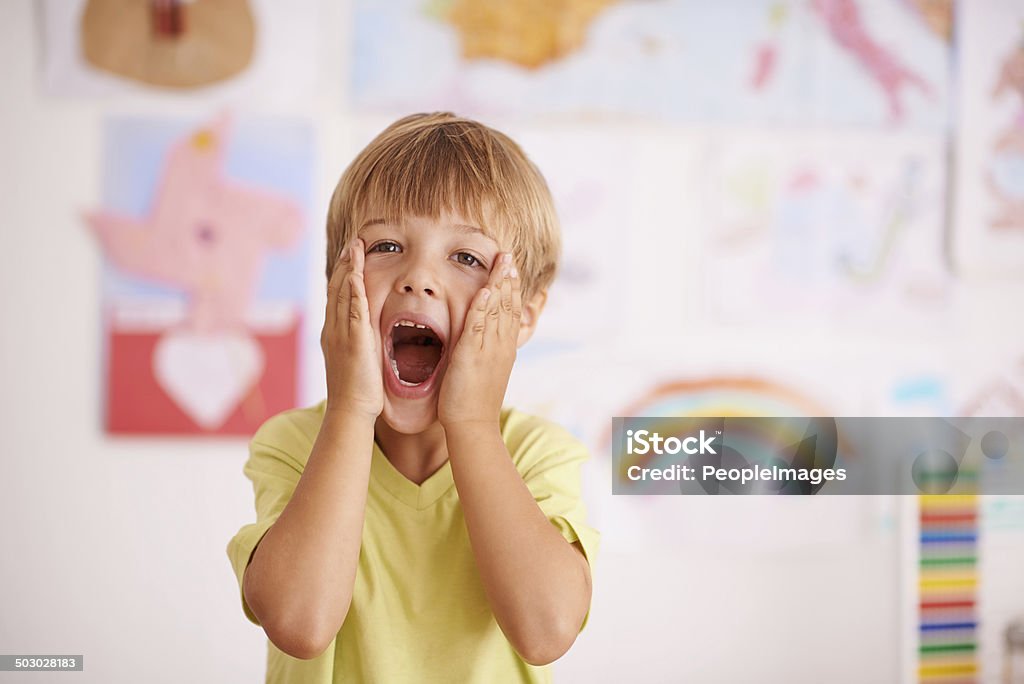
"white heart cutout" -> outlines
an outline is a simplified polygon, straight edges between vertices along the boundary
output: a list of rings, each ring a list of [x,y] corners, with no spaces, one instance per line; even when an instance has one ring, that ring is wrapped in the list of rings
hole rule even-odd
[[[159,340],[154,352],[153,363],[154,375],[158,383],[186,414],[204,429],[209,430],[218,428],[262,375],[264,367],[264,355],[258,343],[249,336],[238,334],[224,334],[206,335],[179,332],[169,334]]]

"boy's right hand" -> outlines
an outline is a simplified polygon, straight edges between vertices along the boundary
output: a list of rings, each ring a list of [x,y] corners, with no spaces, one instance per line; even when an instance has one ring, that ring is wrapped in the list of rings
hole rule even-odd
[[[374,419],[382,412],[384,399],[381,356],[371,325],[363,276],[365,257],[362,240],[357,239],[349,243],[339,256],[329,283],[324,327],[321,336],[321,346],[324,354],[327,379],[327,410],[338,410],[363,414]]]

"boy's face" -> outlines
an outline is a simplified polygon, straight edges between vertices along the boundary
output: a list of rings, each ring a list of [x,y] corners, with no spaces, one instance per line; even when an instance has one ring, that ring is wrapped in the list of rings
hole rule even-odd
[[[382,355],[384,406],[382,416],[391,428],[406,434],[416,434],[432,426],[437,421],[437,398],[451,351],[460,338],[471,301],[476,293],[487,284],[489,273],[500,250],[500,245],[458,214],[443,213],[437,221],[421,217],[407,217],[395,224],[372,219],[364,223],[358,232],[366,248],[364,275],[371,325],[376,332]],[[531,322],[524,310],[524,325]]]

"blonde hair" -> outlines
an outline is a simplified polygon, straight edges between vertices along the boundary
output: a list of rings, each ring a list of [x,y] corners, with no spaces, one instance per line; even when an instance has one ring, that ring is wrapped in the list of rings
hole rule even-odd
[[[484,233],[496,240],[503,251],[511,251],[521,273],[524,299],[549,287],[555,276],[561,248],[558,220],[551,194],[539,170],[509,137],[478,122],[443,112],[408,115],[390,125],[362,150],[343,173],[332,195],[327,220],[327,276],[329,280],[337,255],[356,234],[362,222],[370,218],[382,218],[388,222],[399,222],[405,215],[439,219],[442,211],[457,212],[468,220],[474,220]]]

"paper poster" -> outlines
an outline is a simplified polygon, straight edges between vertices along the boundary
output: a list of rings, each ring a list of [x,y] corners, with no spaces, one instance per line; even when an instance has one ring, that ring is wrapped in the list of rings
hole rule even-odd
[[[1024,6],[1012,0],[979,0],[960,3],[959,42],[959,104],[957,188],[954,240],[954,259],[958,270],[968,276],[993,277],[1019,277],[1024,270]]]
[[[903,663],[905,681],[940,682],[963,680],[994,683],[1008,681],[1011,660],[1006,633],[1024,622],[1024,526],[1024,497],[998,495],[904,497],[904,564],[903,634],[906,638]]]
[[[949,11],[923,10],[919,2],[869,2],[858,0],[754,0],[749,2],[703,3],[675,0],[642,3],[611,0],[552,3],[535,0],[480,4],[465,0],[356,0],[352,83],[356,105],[364,111],[404,111],[410,109],[447,109],[484,116],[501,113],[638,115],[650,119],[729,122],[818,123],[895,126],[941,131],[948,120]]]
[[[635,177],[637,156],[624,140],[587,126],[566,126],[547,129],[533,128],[509,131],[511,135],[542,172],[552,194],[561,229],[562,255],[556,280],[551,287],[542,317],[534,336],[521,355],[523,361],[542,354],[558,353],[586,347],[597,341],[613,342],[620,328],[618,317],[599,313],[626,310],[629,293],[621,281],[622,265],[628,261],[632,242],[622,239],[623,227],[633,224],[634,215],[631,179]]]
[[[977,299],[956,313],[961,323],[955,334],[937,338],[934,344],[886,342],[886,354],[871,354],[864,385],[866,400],[864,416],[955,416],[1004,417],[1024,416],[1024,357],[1018,336],[989,333],[999,329],[998,303],[988,304]],[[1018,287],[1010,292],[1024,297]]]
[[[45,0],[41,8],[45,89],[57,95],[102,96],[159,92],[173,94],[200,92],[216,101],[229,102],[241,98],[288,103],[315,91],[320,6],[315,0],[282,3],[271,0],[165,0],[160,2],[109,0]]]
[[[705,196],[704,247],[704,303],[709,316],[726,323],[826,325],[837,327],[884,326],[888,329],[948,328],[953,285],[944,254],[945,167],[941,137],[895,137],[883,135],[791,134],[737,131],[717,136],[708,153]]]
[[[309,261],[308,224],[312,166],[312,139],[304,124],[278,121],[238,121],[224,115],[193,124],[141,119],[111,119],[105,129],[102,205],[83,216],[103,255],[103,333],[106,350],[104,424],[110,434],[251,434],[268,417],[296,405],[296,379]]]
[[[833,363],[833,359],[769,359],[750,354],[741,360],[724,345],[717,351],[690,343],[692,357],[638,350],[631,353],[593,345],[584,353],[540,360],[513,371],[507,398],[509,405],[547,417],[567,429],[586,444],[592,454],[583,471],[584,500],[601,534],[604,549],[628,553],[696,547],[756,551],[840,543],[871,534],[892,514],[882,502],[869,502],[857,497],[814,497],[814,501],[783,497],[722,497],[612,495],[611,428],[612,416],[653,416],[858,415],[861,397],[855,371],[833,371],[835,386],[845,390],[830,394],[821,387],[820,378]],[[710,515],[717,521],[713,527],[705,524]]]

